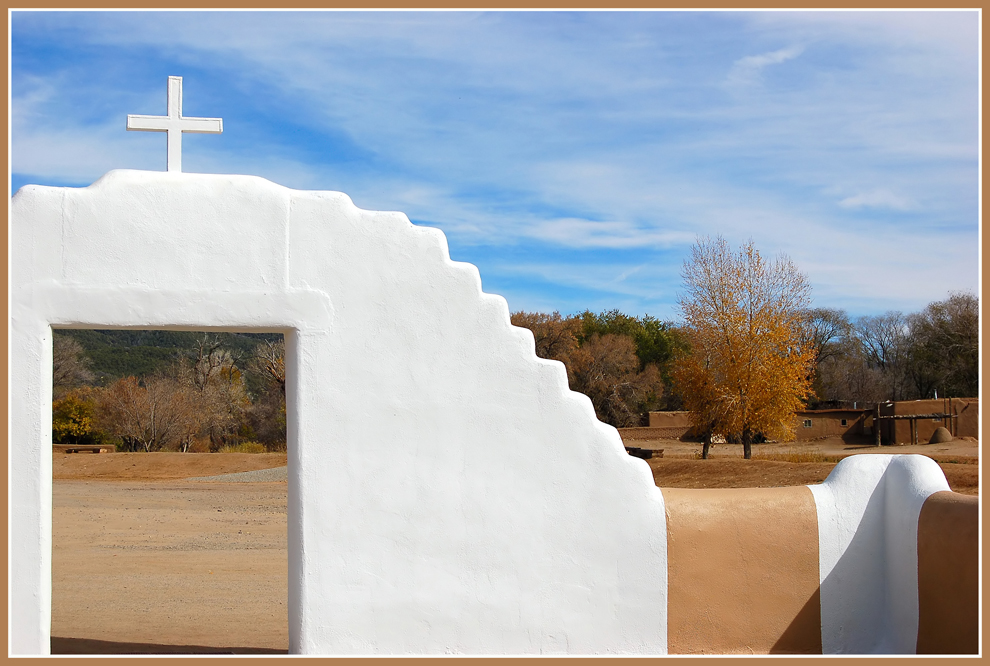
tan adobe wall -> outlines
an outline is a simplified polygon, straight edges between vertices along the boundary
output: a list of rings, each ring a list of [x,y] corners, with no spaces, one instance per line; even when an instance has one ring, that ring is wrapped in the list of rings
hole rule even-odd
[[[870,429],[863,427],[868,415],[865,410],[808,410],[795,413],[794,427],[796,439],[800,441],[811,440],[826,437],[836,437],[849,438],[865,436],[870,434]],[[805,425],[806,421],[812,422],[810,428]],[[847,425],[841,424],[844,419]]]
[[[662,427],[684,427],[686,428],[691,426],[689,411],[669,411],[667,412],[649,412],[649,427],[653,428]]]
[[[696,434],[691,424],[689,411],[669,411],[667,412],[649,412],[649,428],[644,430],[652,430],[651,437],[670,439],[682,439],[686,437],[694,437]]]
[[[947,420],[920,419],[916,421],[918,430],[918,443],[927,443],[937,428],[941,426],[946,426],[955,437],[979,437],[979,398],[954,398],[949,399],[902,401],[880,406],[881,415],[901,415],[939,413],[947,412],[958,415],[958,418]],[[885,444],[912,444],[911,419],[883,420],[881,426],[882,439]],[[951,421],[951,427],[946,421]]]
[[[717,654],[822,653],[821,614],[819,592],[819,552],[817,515],[813,495],[806,486],[764,489],[662,489],[668,518],[668,653],[673,654]]]
[[[924,504],[919,519],[918,544],[919,592],[919,622],[917,654],[976,654],[979,646],[979,532],[979,498],[946,491],[932,494]]]
[[[953,399],[952,404],[953,413],[958,415],[953,433],[957,437],[967,436],[977,438],[979,437],[979,398],[961,398],[959,399]]]
[[[662,489],[667,517],[668,581],[668,654],[821,654],[823,650],[818,517],[814,498],[809,486],[778,488],[714,489]],[[974,654],[978,652],[979,588],[979,498],[942,490],[927,497],[918,518],[918,604],[917,654]]]

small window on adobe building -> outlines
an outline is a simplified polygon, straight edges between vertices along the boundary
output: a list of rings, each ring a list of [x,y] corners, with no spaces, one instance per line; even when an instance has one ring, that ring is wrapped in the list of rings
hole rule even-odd
[[[812,420],[810,419],[807,419],[803,420],[803,427],[807,428],[811,428],[812,426]]]
[[[841,419],[841,426],[847,426],[847,419]]]

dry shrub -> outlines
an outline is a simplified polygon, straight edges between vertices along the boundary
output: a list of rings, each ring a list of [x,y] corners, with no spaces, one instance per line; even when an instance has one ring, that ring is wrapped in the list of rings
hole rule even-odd
[[[218,453],[266,453],[267,450],[263,443],[249,441],[235,444],[227,444],[218,449]]]
[[[760,453],[753,456],[753,460],[760,460],[781,462],[802,463],[836,463],[841,460],[841,456],[827,455],[817,452],[779,452],[775,453]]]

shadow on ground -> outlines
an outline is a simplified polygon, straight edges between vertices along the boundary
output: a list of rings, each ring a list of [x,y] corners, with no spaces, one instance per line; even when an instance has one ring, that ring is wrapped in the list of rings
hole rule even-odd
[[[59,637],[51,636],[51,654],[55,655],[76,654],[85,655],[104,654],[262,654],[288,654],[287,650],[263,648],[239,647],[217,647],[186,645],[165,645],[144,643],[117,642],[92,639]]]

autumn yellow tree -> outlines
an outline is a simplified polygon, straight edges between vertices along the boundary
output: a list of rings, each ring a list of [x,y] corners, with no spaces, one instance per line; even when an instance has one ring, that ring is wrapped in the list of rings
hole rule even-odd
[[[73,444],[90,443],[95,439],[99,439],[102,434],[95,429],[95,416],[97,408],[97,403],[94,393],[94,389],[83,388],[69,391],[53,401],[52,408],[52,423],[53,443],[69,443]]]
[[[734,252],[722,237],[698,239],[683,267],[684,292],[679,299],[689,349],[676,359],[674,376],[694,425],[706,434],[705,452],[713,434],[744,444],[744,458],[751,458],[751,445],[756,434],[782,439],[792,439],[794,415],[810,392],[814,350],[806,335],[806,312],[810,304],[810,286],[791,260],[782,256],[772,261],[764,260],[751,240]]]

